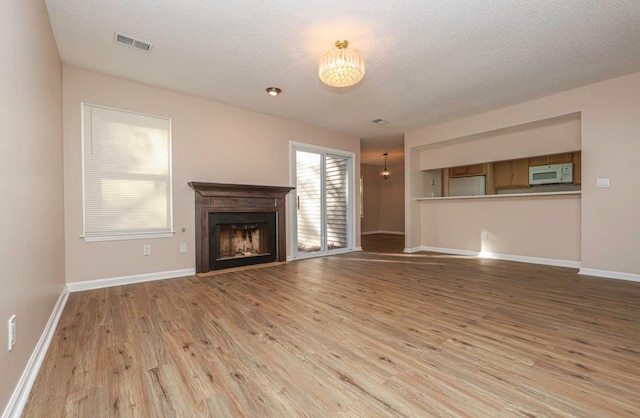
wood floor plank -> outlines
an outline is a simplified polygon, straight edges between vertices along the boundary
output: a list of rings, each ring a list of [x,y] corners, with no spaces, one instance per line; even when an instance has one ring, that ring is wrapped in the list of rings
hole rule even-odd
[[[430,253],[398,254],[381,251],[302,260],[263,269],[230,272],[208,277],[189,277],[71,293],[25,410],[25,417],[56,416],[307,416],[311,417],[400,416],[564,416],[569,417],[640,416],[640,283],[577,276],[574,269]]]

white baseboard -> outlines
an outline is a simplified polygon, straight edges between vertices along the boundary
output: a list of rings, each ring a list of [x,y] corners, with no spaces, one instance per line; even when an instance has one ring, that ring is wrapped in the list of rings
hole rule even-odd
[[[418,247],[407,248],[405,247],[403,251],[403,253],[415,253],[421,251],[422,251],[422,247],[418,246]]]
[[[363,250],[364,249],[360,246],[358,246],[354,248],[353,251],[356,252],[362,252]]]
[[[377,231],[373,231],[361,232],[361,235],[365,235],[382,234],[401,235],[405,235],[406,234],[402,231],[393,231],[379,230]]]
[[[501,260],[521,262],[526,263],[537,264],[561,267],[576,268],[580,268],[581,263],[577,261],[545,258],[523,256],[504,254],[485,252],[479,252],[476,257],[483,258],[497,259]]]
[[[405,249],[404,252],[409,253],[420,251],[436,252],[441,253],[474,257],[485,258],[528,263],[554,266],[574,268],[580,268],[580,262],[568,260],[554,259],[534,257],[495,253],[487,252],[481,252],[466,250],[437,247],[422,246],[409,249]]]
[[[6,407],[2,415],[3,418],[18,418],[21,416],[33,386],[54,334],[61,315],[67,301],[69,292],[66,286],[59,296],[41,336],[37,343]]]
[[[92,280],[77,282],[72,282],[67,284],[69,292],[75,292],[116,286],[130,284],[181,277],[188,276],[192,276],[196,274],[195,268],[161,272],[148,273],[144,274],[118,277]]]
[[[472,256],[478,256],[479,253],[474,251],[455,249],[446,248],[438,247],[425,246],[421,246],[419,251],[423,251],[434,252],[449,254],[455,255]]]
[[[586,275],[613,279],[626,280],[631,281],[640,282],[640,274],[628,273],[619,272],[602,270],[586,268],[581,268],[577,274]]]

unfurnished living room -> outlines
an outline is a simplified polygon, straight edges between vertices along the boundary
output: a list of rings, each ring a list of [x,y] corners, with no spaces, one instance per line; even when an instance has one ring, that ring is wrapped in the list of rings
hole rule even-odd
[[[637,168],[640,148],[640,2],[635,0],[475,1],[212,1],[3,0],[0,4],[0,99],[4,128],[1,145],[2,223],[0,297],[0,408],[3,417],[378,417],[502,416],[553,417],[631,417],[640,415],[640,206]]]

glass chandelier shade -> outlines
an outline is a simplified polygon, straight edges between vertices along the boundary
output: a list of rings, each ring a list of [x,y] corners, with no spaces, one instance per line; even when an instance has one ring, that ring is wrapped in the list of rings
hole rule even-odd
[[[380,174],[385,180],[388,179],[391,173],[390,172],[387,168],[387,159],[388,153],[383,153],[385,162],[383,171],[380,172]]]
[[[320,57],[319,70],[319,76],[322,82],[333,87],[347,87],[358,83],[364,77],[365,69],[364,57],[356,50],[351,49],[347,49],[349,42],[346,40],[338,40],[335,44],[337,48],[326,52]]]

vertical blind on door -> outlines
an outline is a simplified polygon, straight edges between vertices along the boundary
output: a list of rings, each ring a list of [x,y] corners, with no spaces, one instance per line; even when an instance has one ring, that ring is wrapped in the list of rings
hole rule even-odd
[[[87,104],[83,104],[83,170],[84,236],[87,240],[94,238],[101,239],[132,238],[136,235],[145,236],[156,234],[167,234],[172,232],[171,181],[171,148],[170,119],[134,113]]]

